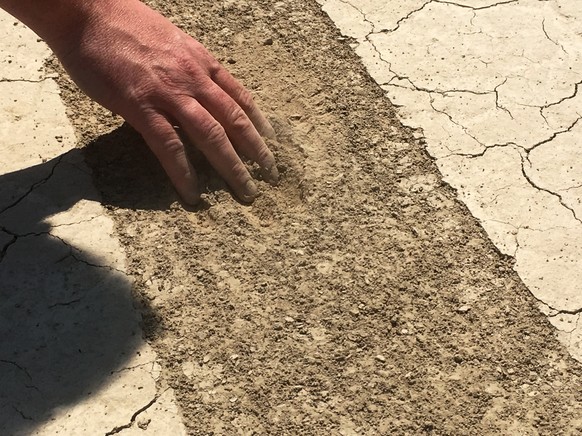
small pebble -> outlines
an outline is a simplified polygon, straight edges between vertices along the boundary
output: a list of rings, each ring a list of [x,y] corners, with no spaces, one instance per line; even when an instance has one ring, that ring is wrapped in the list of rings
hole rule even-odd
[[[455,310],[459,313],[464,314],[470,311],[471,309],[471,307],[467,305],[464,305],[459,307]]]
[[[138,419],[136,421],[137,426],[142,430],[146,430],[151,421],[151,419],[146,417],[138,417]]]
[[[379,355],[375,356],[375,359],[380,362],[384,363],[386,360],[386,358],[382,355]]]

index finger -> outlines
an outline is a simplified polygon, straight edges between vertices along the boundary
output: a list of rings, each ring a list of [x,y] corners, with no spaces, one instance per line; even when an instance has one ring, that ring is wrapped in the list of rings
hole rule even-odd
[[[220,87],[241,107],[253,124],[261,136],[273,139],[277,136],[271,125],[254,101],[250,92],[239,83],[224,67],[220,67],[211,74],[211,79]]]
[[[175,102],[174,116],[196,146],[203,153],[210,163],[234,191],[238,198],[245,202],[252,202],[258,194],[258,190],[245,166],[235,151],[223,127],[196,99],[187,97]]]
[[[226,133],[235,149],[246,158],[251,160],[260,166],[262,175],[266,181],[272,184],[277,184],[279,175],[277,169],[275,159],[272,153],[252,122],[240,106],[221,88],[213,82],[209,82],[208,86],[204,87],[199,98],[200,102],[204,107],[225,129]]]
[[[138,123],[133,126],[139,131],[150,148],[155,155],[167,174],[179,195],[187,203],[193,205],[199,201],[200,194],[195,171],[186,154],[184,146],[178,135],[170,122],[162,114],[156,113],[149,113]]]

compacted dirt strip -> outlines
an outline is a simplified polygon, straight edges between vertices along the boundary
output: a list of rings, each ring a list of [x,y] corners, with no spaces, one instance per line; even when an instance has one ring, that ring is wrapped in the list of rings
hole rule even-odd
[[[163,377],[176,391],[190,434],[497,434],[578,434],[582,429],[582,370],[558,343],[548,321],[539,313],[534,299],[512,270],[512,260],[499,254],[438,173],[419,139],[401,126],[389,101],[365,72],[348,45],[313,1],[148,1],[205,45],[250,89],[275,126],[280,140],[273,144],[283,178],[277,189],[261,182],[263,195],[250,207],[237,203],[203,161],[194,156],[207,191],[204,205],[195,211],[182,208],[165,177],[135,131],[83,98],[64,76],[60,82],[88,160],[126,249],[135,283],[136,301],[148,302],[143,322],[148,339],[162,359]]]

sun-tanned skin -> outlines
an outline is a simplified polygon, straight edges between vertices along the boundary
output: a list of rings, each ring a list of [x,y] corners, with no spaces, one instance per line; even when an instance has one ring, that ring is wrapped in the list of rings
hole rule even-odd
[[[194,169],[188,159],[183,144],[173,126],[178,124],[243,202],[252,202],[257,194],[257,189],[239,154],[259,164],[266,179],[276,183],[278,176],[274,158],[261,136],[273,137],[274,131],[249,94],[208,52],[201,44],[180,30],[164,17],[137,0],[0,0],[0,6],[33,29],[52,49],[78,86],[94,100],[121,116],[140,132],[162,165],[182,199],[191,204],[198,202],[200,194]]]

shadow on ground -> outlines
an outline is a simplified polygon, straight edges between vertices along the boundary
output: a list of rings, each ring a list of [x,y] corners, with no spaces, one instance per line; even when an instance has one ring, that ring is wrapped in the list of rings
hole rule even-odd
[[[99,137],[87,145],[84,149],[85,158],[94,175],[94,181],[99,191],[103,193],[103,201],[105,205],[134,210],[167,210],[173,202],[177,201],[177,196],[160,166],[137,132],[126,123],[111,132]]]
[[[142,341],[141,316],[136,310],[129,279],[89,246],[77,247],[75,243],[63,237],[47,222],[47,218],[68,210],[83,200],[99,201],[80,150],[73,150],[42,164],[0,176],[0,435],[29,434],[61,413],[64,408],[68,413],[85,398],[99,396],[104,383],[110,383],[135,355]],[[125,183],[110,203],[120,207],[137,204],[146,209],[167,207],[173,195],[170,187],[159,183],[160,172],[152,175],[142,166],[143,175],[134,183],[148,183],[168,189],[150,190],[146,196],[143,186],[138,190],[133,183],[125,182],[135,175],[133,169],[142,163],[136,162],[128,167],[128,173],[120,175],[118,183]],[[122,146],[117,153],[106,154],[118,137],[115,133],[98,139],[88,150],[88,161],[99,159],[124,159],[130,151]],[[147,305],[142,308],[148,315],[148,328],[156,328],[155,315]],[[75,226],[77,217],[72,215],[71,221],[58,226]],[[94,225],[90,233],[99,233],[105,230]],[[131,134],[125,127],[117,134]],[[74,234],[74,240],[84,240],[82,235]]]
[[[126,123],[107,134],[103,135],[91,142],[84,148],[85,158],[93,173],[96,186],[103,196],[103,201],[105,205],[126,209],[137,210],[168,210],[172,204],[180,200],[160,165],[141,137],[130,125]],[[199,187],[203,193],[213,194],[219,191],[227,191],[228,187],[212,168],[200,152],[186,138],[182,137],[190,159],[196,171]],[[204,204],[191,207],[182,203],[182,207],[189,210],[205,208]]]

